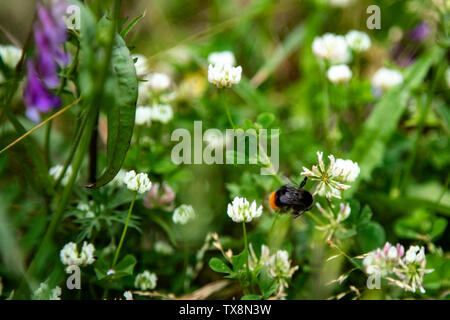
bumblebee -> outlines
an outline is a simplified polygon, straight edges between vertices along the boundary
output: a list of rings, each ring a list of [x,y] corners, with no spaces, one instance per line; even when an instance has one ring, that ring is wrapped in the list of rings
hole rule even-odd
[[[307,181],[307,177],[305,177],[301,184],[297,187],[286,185],[282,186],[276,191],[272,192],[269,198],[269,204],[272,209],[278,209],[285,212],[290,211],[297,217],[298,217],[306,211],[308,211],[312,208],[314,200],[312,195],[308,191],[303,189]]]

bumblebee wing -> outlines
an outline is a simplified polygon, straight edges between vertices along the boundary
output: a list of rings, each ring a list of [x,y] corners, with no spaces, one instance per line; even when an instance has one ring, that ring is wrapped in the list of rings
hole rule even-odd
[[[290,190],[280,195],[279,199],[281,203],[291,205],[301,205],[302,203],[298,193],[297,190],[294,189],[293,191]]]

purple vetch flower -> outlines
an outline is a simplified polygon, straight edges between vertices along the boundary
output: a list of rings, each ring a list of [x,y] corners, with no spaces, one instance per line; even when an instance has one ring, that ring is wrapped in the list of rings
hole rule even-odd
[[[28,118],[33,121],[38,122],[40,119],[39,112],[47,112],[54,108],[61,106],[61,99],[58,97],[53,95],[49,90],[42,82],[39,78],[37,74],[32,60],[28,60],[27,65],[28,72],[28,76],[24,91],[24,102],[27,107],[26,114]]]
[[[67,30],[63,18],[67,5],[66,0],[57,0],[52,3],[52,6],[44,6],[42,2],[38,2],[37,7],[37,13],[38,19],[34,25],[35,56],[27,61],[27,78],[24,90],[24,102],[27,108],[26,113],[27,117],[36,122],[40,121],[40,113],[44,113],[61,106],[61,99],[53,94],[50,90],[57,88],[60,82],[58,72],[59,68],[66,66],[69,62],[69,56],[64,50],[63,45],[67,38]]]
[[[402,39],[398,42],[394,44],[391,50],[391,54],[394,62],[401,67],[407,67],[413,63],[417,58],[423,50],[423,43],[430,33],[430,28],[428,24],[424,22],[420,22],[422,23],[417,24],[415,28],[408,31]]]
[[[35,41],[40,50],[46,53],[50,53],[58,64],[65,65],[69,63],[69,57],[64,51],[62,45],[67,39],[67,30],[63,18],[67,5],[66,0],[60,0],[55,2],[51,8],[47,8],[38,2],[38,15],[39,19],[35,25]],[[36,39],[36,35],[40,35],[40,40]]]
[[[424,22],[421,22],[413,29],[409,31],[408,36],[409,40],[415,42],[422,42],[430,33],[430,28],[428,24]]]

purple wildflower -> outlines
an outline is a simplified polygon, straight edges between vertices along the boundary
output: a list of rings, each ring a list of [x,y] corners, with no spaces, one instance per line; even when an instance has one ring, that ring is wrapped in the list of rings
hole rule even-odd
[[[27,62],[27,79],[24,91],[24,102],[27,108],[26,113],[27,117],[36,122],[39,121],[41,112],[47,112],[53,109],[61,106],[61,99],[53,94],[50,90],[58,87],[60,81],[58,73],[58,69],[69,63],[69,56],[64,52],[63,45],[67,38],[67,32],[63,17],[64,12],[67,6],[66,0],[59,0],[50,7],[46,7],[40,1],[37,5],[38,19],[34,26],[34,36],[36,51],[36,55]]]
[[[48,112],[53,108],[61,106],[61,99],[58,97],[53,95],[49,90],[42,82],[39,78],[34,67],[32,60],[28,60],[27,65],[28,73],[28,77],[24,92],[24,101],[27,108],[26,115],[33,121],[38,122],[40,117],[39,116],[39,112]]]
[[[430,28],[428,24],[424,22],[420,22],[422,23],[417,24],[415,28],[407,32],[401,41],[395,43],[391,50],[393,60],[398,66],[402,67],[406,67],[412,64],[417,58],[423,50],[423,43],[425,39],[429,36],[430,32]]]
[[[428,24],[427,23],[421,22],[413,29],[409,31],[408,36],[409,40],[410,40],[414,42],[422,42],[430,33],[430,28]]]

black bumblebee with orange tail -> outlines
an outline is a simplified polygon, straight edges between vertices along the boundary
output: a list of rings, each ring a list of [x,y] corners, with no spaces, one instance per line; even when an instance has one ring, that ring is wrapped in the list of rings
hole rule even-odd
[[[278,209],[282,211],[291,211],[297,218],[306,211],[308,211],[312,208],[314,200],[312,194],[306,190],[303,189],[307,181],[307,177],[305,177],[301,184],[297,187],[286,185],[282,186],[276,191],[272,192],[269,198],[270,207],[273,209]]]

